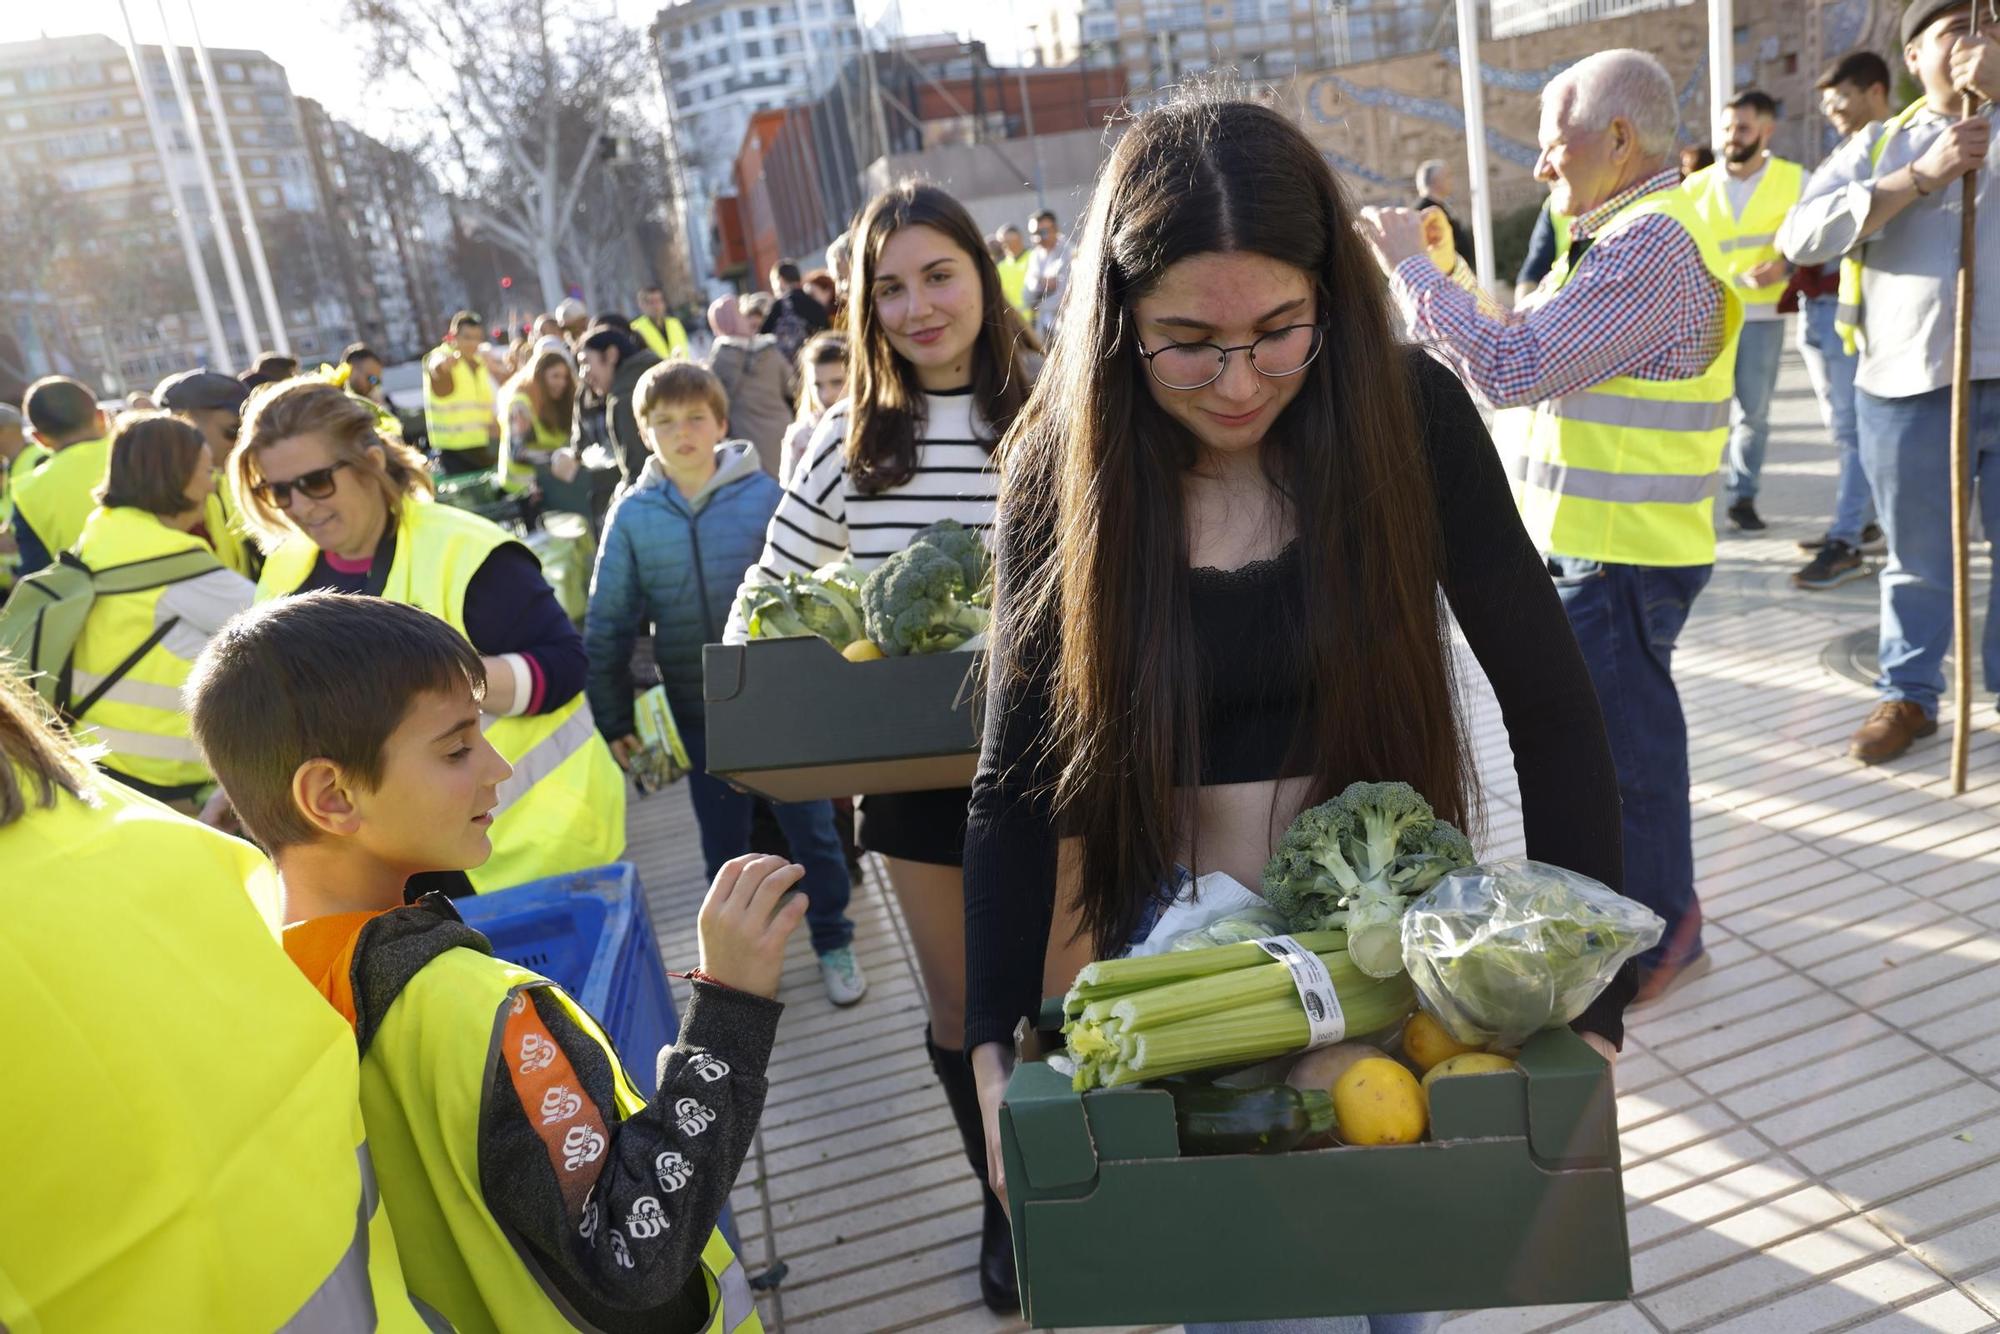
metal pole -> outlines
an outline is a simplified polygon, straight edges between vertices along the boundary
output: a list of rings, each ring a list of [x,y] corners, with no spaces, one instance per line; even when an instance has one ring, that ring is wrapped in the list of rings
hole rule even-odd
[[[1044,181],[1043,151],[1036,133],[1025,65],[1017,64],[1018,89],[1022,102],[1025,132],[1029,140],[1033,159],[1033,182],[1037,197],[1037,212],[1047,209]],[[1030,32],[1037,32],[1040,24],[1029,24]]]
[[[276,352],[289,356],[292,350],[283,315],[275,290],[259,226],[251,204],[223,100],[207,49],[200,33],[194,0],[186,0],[193,46],[223,155],[226,174],[230,177],[242,225],[245,242]]]
[[[229,293],[238,319],[246,366],[257,354],[259,342],[255,316],[235,251],[235,247],[200,128],[197,111],[181,62],[180,52],[172,33],[164,0],[154,0],[161,26],[162,48],[174,94],[188,129],[198,174]]]
[[[1713,146],[1717,137],[1716,128],[1723,108],[1734,96],[1734,47],[1733,0],[1709,0],[1709,81],[1708,136],[1705,142]]]
[[[1949,442],[1951,521],[1953,560],[1954,727],[1950,756],[1950,789],[1955,796],[1965,792],[1972,725],[1972,660],[1977,648],[1971,633],[1968,518],[1969,486],[1967,470],[1970,451],[1972,318],[1975,288],[1976,203],[1980,172],[1972,170],[1962,178],[1961,248],[1956,278],[1956,301],[1953,354],[1952,415]],[[1977,112],[1977,100],[1969,92],[1962,97],[1961,118],[1970,120]]]
[[[167,151],[165,132],[152,98],[146,77],[142,51],[136,39],[125,0],[117,0],[125,32],[128,58],[132,66],[135,83],[162,175],[162,186],[167,191],[186,264],[209,340],[213,367],[225,369],[230,365],[227,341],[198,243],[175,181]]]
[[[1493,274],[1492,212],[1484,120],[1478,7],[1477,0],[1456,0],[1463,110],[1468,154],[1469,195],[1476,259],[1475,269],[1483,288],[1496,297],[1500,295]]]

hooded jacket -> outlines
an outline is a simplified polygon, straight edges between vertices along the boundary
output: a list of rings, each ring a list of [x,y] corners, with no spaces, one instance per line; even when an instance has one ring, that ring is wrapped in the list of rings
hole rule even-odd
[[[702,646],[721,642],[733,598],[746,570],[757,562],[782,490],[764,470],[750,442],[732,439],[717,447],[717,472],[694,497],[683,497],[658,460],[649,456],[636,484],[620,497],[609,513],[594,576],[583,638],[589,662],[588,699],[602,733],[613,740],[633,732],[633,693],[629,662],[634,641],[647,623],[654,627],[654,653],[677,724],[700,728],[705,716],[702,682]]]

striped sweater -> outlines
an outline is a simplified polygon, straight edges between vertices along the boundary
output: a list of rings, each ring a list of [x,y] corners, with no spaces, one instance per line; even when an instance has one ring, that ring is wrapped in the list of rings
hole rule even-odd
[[[768,528],[760,561],[745,573],[744,585],[775,581],[792,572],[805,573],[848,555],[865,572],[906,546],[916,531],[947,517],[986,535],[993,525],[998,484],[994,459],[980,437],[988,431],[978,419],[970,390],[958,393],[926,395],[926,418],[919,438],[916,471],[905,484],[873,495],[859,492],[848,478],[843,457],[848,413],[844,402],[829,410],[814,432],[799,470],[791,477]],[[747,638],[746,628],[733,608],[724,641],[738,644]]]

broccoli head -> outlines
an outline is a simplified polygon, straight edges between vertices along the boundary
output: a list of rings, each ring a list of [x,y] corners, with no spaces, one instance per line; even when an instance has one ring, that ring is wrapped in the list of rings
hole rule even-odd
[[[868,638],[890,656],[953,650],[986,629],[989,613],[969,601],[970,593],[960,564],[931,543],[916,543],[889,557],[862,584],[861,603]]]
[[[784,584],[789,603],[808,632],[820,636],[837,649],[844,649],[865,635],[857,589],[852,592],[840,584],[821,578],[816,571],[813,576],[787,575]]]
[[[991,576],[991,561],[985,545],[976,531],[965,527],[955,520],[943,519],[920,530],[912,537],[912,545],[923,544],[930,545],[953,559],[961,569],[967,594],[974,600],[989,585]]]
[[[804,636],[815,633],[803,620],[783,585],[772,583],[751,583],[739,593],[738,606],[751,639],[766,639]]]

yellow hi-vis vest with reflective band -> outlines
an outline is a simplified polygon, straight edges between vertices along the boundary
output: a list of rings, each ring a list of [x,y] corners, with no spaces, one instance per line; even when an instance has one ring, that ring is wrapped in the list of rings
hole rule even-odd
[[[632,329],[648,347],[663,359],[689,356],[689,341],[683,324],[676,318],[669,314],[657,323],[650,317],[642,316],[631,321]]]
[[[361,1106],[380,1167],[385,1201],[401,1238],[410,1290],[446,1317],[461,1334],[574,1330],[565,1302],[528,1258],[528,1250],[495,1218],[479,1193],[479,1115],[499,1064],[508,1010],[530,988],[547,988],[576,1024],[601,1046],[613,1073],[619,1119],[628,1119],[645,1107],[600,1026],[547,978],[463,947],[445,951],[423,966],[391,1004],[361,1061]],[[745,1272],[718,1228],[711,1230],[701,1255],[711,1314],[702,1334],[762,1334]]]
[[[536,476],[535,464],[514,458],[513,432],[509,423],[503,423],[503,435],[495,478],[496,484],[508,492],[517,492],[533,484]],[[529,415],[534,436],[533,449],[550,453],[567,446],[569,437],[567,430],[548,428],[536,412],[531,398],[525,393],[519,393],[510,401],[510,410],[523,407]]]
[[[212,779],[191,739],[180,693],[194,663],[157,642],[78,719],[79,739],[102,742],[110,748],[101,761],[106,768],[160,788],[200,786]],[[73,650],[71,694],[79,700],[90,694],[159,627],[159,603],[170,584],[134,592],[96,595]],[[75,550],[86,565],[98,571],[185,551],[209,550],[198,538],[169,527],[152,514],[132,507],[100,508],[91,515]],[[219,563],[211,569],[217,578],[227,578]],[[244,602],[248,603],[250,584],[242,580]]]
[[[82,533],[87,518],[97,506],[93,493],[106,479],[110,445],[108,438],[73,443],[56,452],[33,472],[17,480],[12,489],[17,512],[40,539],[51,558],[73,546]]]
[[[0,1325],[14,1331],[204,1330],[205,1334],[329,1334],[427,1329],[408,1299],[388,1214],[379,1204],[361,1117],[353,1033],[288,960],[274,938],[281,898],[273,869],[251,845],[199,825],[109,780],[100,781],[95,806],[63,795],[0,829],[0,1020],[7,1030],[6,1097],[0,1101]]]
[[[625,848],[625,778],[597,729],[583,692],[562,707],[544,715],[508,717],[481,714],[486,737],[515,770],[500,786],[491,830],[492,854],[484,865],[467,873],[475,887],[482,892],[617,861]],[[499,526],[467,511],[408,497],[400,505],[395,554],[380,596],[431,612],[463,635],[466,586],[493,550],[515,539]],[[308,538],[295,533],[268,557],[258,588],[259,600],[299,591],[321,553]]]
[[[1776,246],[1776,233],[1802,193],[1805,177],[1800,164],[1769,155],[1762,176],[1740,218],[1733,214],[1727,192],[1728,175],[1720,161],[1691,175],[1681,187],[1694,201],[1697,212],[1715,240],[1729,271],[1728,286],[1745,305],[1776,306],[1786,289],[1783,282],[1752,289],[1740,285],[1740,277],[1759,265],[1782,256]]]
[[[1625,208],[1595,234],[1594,247],[1643,217],[1664,213],[1691,235],[1710,274],[1723,286],[1725,320],[1722,348],[1699,376],[1674,380],[1649,380],[1627,375],[1496,417],[1494,435],[1530,537],[1541,552],[1620,564],[1667,567],[1713,564],[1715,545],[1712,510],[1734,393],[1734,363],[1743,310],[1731,285],[1728,264],[1685,193],[1671,188],[1650,193]],[[1566,262],[1550,275],[1559,290],[1577,270]]]
[[[241,522],[225,481],[218,474],[217,485],[205,501],[203,525],[218,558],[225,567],[253,581],[261,570],[261,556]]]
[[[1863,277],[1864,267],[1862,255],[1868,242],[1863,239],[1840,263],[1835,316],[1835,326],[1847,355],[1855,355],[1864,339],[1861,330]],[[1871,169],[1877,168],[1892,138],[1904,129],[1927,102],[1921,96],[1887,122],[1870,150]]]
[[[495,387],[485,366],[474,358],[460,360],[452,366],[452,391],[441,398],[433,392],[429,364],[422,366],[423,396],[428,441],[432,450],[447,451],[489,448],[494,444],[491,428],[495,421]]]

